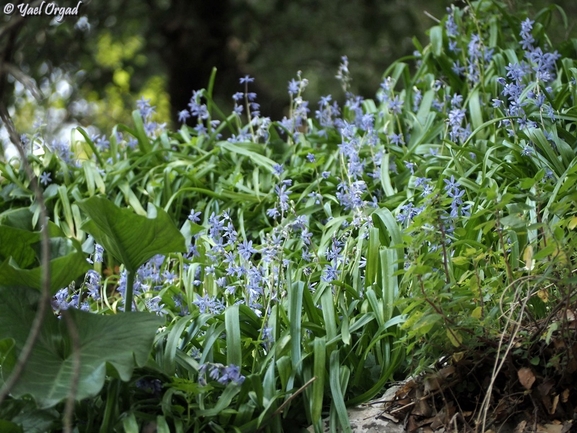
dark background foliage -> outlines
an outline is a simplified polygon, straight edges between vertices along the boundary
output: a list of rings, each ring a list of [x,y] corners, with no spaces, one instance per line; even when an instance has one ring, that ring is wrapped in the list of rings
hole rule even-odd
[[[4,16],[0,28],[0,55],[2,67],[0,74],[0,99],[7,107],[13,104],[13,82],[7,73],[9,65],[13,65],[45,87],[68,70],[73,83],[72,91],[61,103],[66,109],[65,119],[103,128],[124,119],[145,87],[165,119],[176,121],[178,111],[186,108],[193,90],[206,87],[213,67],[218,69],[214,90],[215,98],[225,111],[232,105],[231,95],[240,89],[238,78],[247,74],[257,78],[251,89],[257,93],[262,113],[276,120],[284,116],[288,104],[287,83],[299,70],[309,81],[306,97],[314,102],[327,93],[342,99],[343,93],[334,77],[342,55],[348,55],[352,77],[351,91],[365,97],[373,97],[387,67],[394,60],[413,53],[413,36],[422,42],[426,40],[425,32],[452,2],[444,0],[413,1],[345,0],[300,0],[292,1],[222,0],[215,2],[201,0],[85,1],[80,7],[80,16],[87,17],[87,22],[69,16],[59,26],[47,16]],[[529,14],[552,3],[540,0],[532,4],[522,1],[510,1],[503,6],[510,8],[526,8]],[[99,111],[77,109],[79,101],[106,101]],[[559,23],[555,37],[562,39],[575,32],[571,20],[569,29],[563,29],[561,15],[556,14]],[[558,2],[571,18],[577,14],[576,2],[564,0]],[[159,77],[152,86],[150,77]],[[165,95],[164,109],[160,95]]]

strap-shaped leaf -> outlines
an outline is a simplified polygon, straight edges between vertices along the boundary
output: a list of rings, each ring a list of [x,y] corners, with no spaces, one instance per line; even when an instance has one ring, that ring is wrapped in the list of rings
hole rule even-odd
[[[80,378],[76,397],[78,400],[96,395],[101,389],[104,383],[107,363],[117,371],[119,377],[125,381],[129,380],[135,365],[141,366],[145,364],[148,358],[155,334],[163,319],[151,313],[138,313],[114,315],[98,315],[75,310],[67,310],[78,331],[80,346]],[[43,324],[40,336],[22,375],[12,392],[16,398],[28,394],[33,396],[41,407],[53,406],[67,397],[73,377],[73,345],[64,319],[59,319],[48,313]],[[13,350],[20,351],[24,345],[34,319],[38,292],[25,288],[0,288],[0,339],[11,338],[15,343]],[[11,371],[6,371],[8,366],[3,366],[2,373],[5,379]]]
[[[99,197],[92,197],[77,204],[89,216],[89,220],[81,228],[91,234],[96,240],[100,244],[118,260],[122,262],[129,272],[135,272],[138,267],[157,254],[167,254],[173,252],[186,252],[185,240],[168,215],[163,209],[149,205],[147,216],[136,215],[131,209],[121,209],[105,198]]]

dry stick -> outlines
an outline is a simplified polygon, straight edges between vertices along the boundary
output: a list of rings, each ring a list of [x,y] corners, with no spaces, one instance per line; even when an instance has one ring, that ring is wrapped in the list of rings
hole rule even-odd
[[[40,209],[41,235],[41,266],[42,290],[38,308],[27,339],[23,347],[17,362],[10,376],[0,390],[0,404],[4,400],[20,377],[26,364],[30,357],[34,346],[40,333],[43,321],[50,302],[50,252],[48,226],[48,219],[43,196],[42,191],[34,174],[28,162],[26,153],[18,135],[14,127],[12,120],[3,103],[0,103],[0,117],[4,123],[9,134],[11,142],[15,145],[20,154],[22,164],[30,181],[31,186]]]
[[[480,417],[482,413],[482,423],[481,432],[484,432],[486,427],[486,422],[492,391],[497,375],[501,370],[511,349],[514,344],[515,337],[519,331],[525,308],[528,301],[532,294],[531,290],[525,297],[521,306],[518,319],[516,322],[514,331],[512,332],[510,340],[506,348],[501,361],[499,361],[499,353],[501,349],[506,332],[506,329],[504,329],[499,340],[499,343],[493,371],[489,385],[481,406]],[[511,323],[514,312],[514,308],[511,308],[507,322]],[[476,428],[481,420],[477,418]]]

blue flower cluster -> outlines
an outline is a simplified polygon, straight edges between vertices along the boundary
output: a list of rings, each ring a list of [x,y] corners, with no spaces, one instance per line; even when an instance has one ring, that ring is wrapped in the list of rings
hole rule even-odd
[[[245,376],[241,375],[240,367],[232,364],[227,366],[219,363],[203,363],[199,369],[199,383],[204,386],[207,384],[207,371],[208,373],[208,378],[214,380],[223,385],[233,383],[240,386],[245,380]]]

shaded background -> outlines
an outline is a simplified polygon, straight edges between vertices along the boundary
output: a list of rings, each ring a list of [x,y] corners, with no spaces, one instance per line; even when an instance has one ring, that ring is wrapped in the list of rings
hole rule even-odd
[[[51,17],[20,17],[16,14],[0,17],[0,101],[17,113],[17,126],[21,132],[29,132],[43,122],[47,132],[65,124],[93,125],[100,131],[105,131],[118,122],[127,122],[137,99],[142,95],[157,107],[157,121],[176,124],[177,111],[186,108],[193,90],[206,87],[213,67],[218,69],[214,91],[215,99],[226,114],[232,106],[231,94],[244,89],[237,80],[247,74],[257,78],[251,89],[257,92],[262,114],[279,121],[288,106],[287,82],[300,70],[309,83],[305,96],[314,111],[319,96],[330,94],[342,100],[343,92],[334,76],[343,55],[348,55],[353,80],[351,90],[365,97],[374,97],[386,68],[395,60],[414,51],[413,36],[423,44],[427,43],[426,30],[442,18],[448,5],[464,7],[466,3],[441,0],[266,0],[104,0],[83,2],[78,17],[68,17],[60,24]],[[577,1],[562,0],[556,3],[564,8],[569,18],[569,29],[563,29],[561,15],[557,14],[559,22],[552,26],[553,35],[558,41],[575,35],[574,19],[577,15]],[[554,3],[540,0],[535,2],[511,1],[503,3],[505,7],[526,9],[529,15]],[[33,87],[16,84],[9,71],[20,70],[22,80],[33,79],[42,95],[42,101],[32,99],[26,90]],[[61,0],[61,6],[75,6],[77,1]]]

